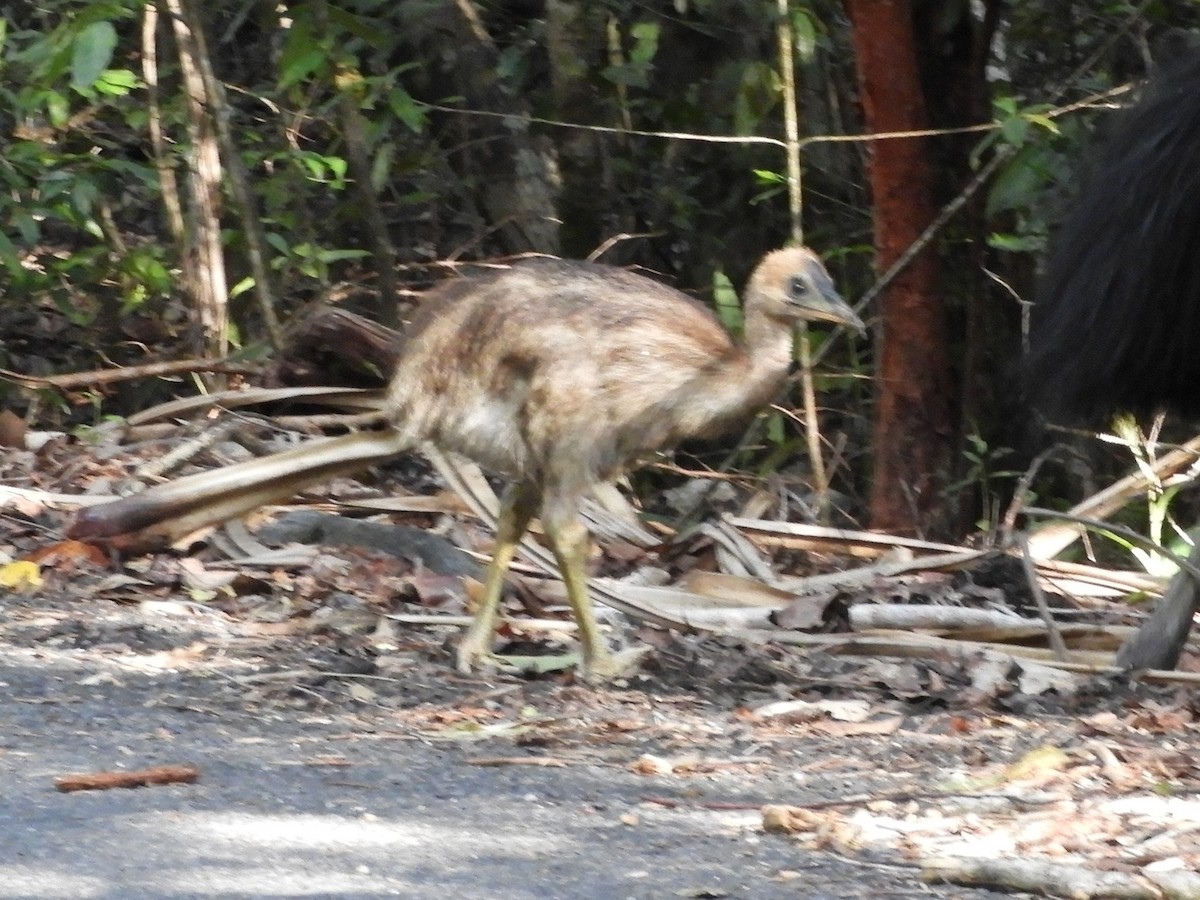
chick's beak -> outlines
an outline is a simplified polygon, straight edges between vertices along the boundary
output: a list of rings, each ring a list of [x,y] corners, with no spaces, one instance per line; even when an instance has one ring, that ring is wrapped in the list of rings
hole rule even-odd
[[[837,325],[844,325],[857,331],[859,335],[866,335],[866,326],[850,306],[833,287],[833,282],[827,277],[816,279],[818,294],[808,306],[809,318],[824,322],[831,322]]]
[[[815,320],[826,321],[854,329],[861,337],[866,335],[866,325],[852,308],[838,293],[833,284],[832,280],[825,271],[813,272],[813,281],[818,290],[818,295],[809,306],[810,317]]]
[[[837,294],[823,294],[821,298],[821,305],[813,308],[813,318],[834,323],[853,329],[861,336],[866,336],[866,328],[865,324],[849,305]]]

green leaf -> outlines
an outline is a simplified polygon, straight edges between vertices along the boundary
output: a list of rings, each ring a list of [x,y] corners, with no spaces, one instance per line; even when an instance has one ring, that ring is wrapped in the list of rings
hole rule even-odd
[[[1007,118],[1016,115],[1017,111],[1017,106],[1016,99],[1011,96],[997,97],[993,101],[993,105],[996,110],[998,118]]]
[[[100,193],[95,183],[85,177],[80,176],[74,183],[72,187],[72,207],[82,216],[91,216],[94,204]]]
[[[1008,210],[1023,210],[1036,202],[1050,177],[1046,153],[1036,145],[1029,145],[1020,150],[998,173],[989,191],[987,201],[987,213],[989,217]]]
[[[108,96],[124,96],[130,93],[140,85],[138,78],[132,71],[125,69],[106,69],[95,82],[94,87],[98,93]]]
[[[764,63],[750,63],[743,69],[735,98],[733,117],[734,133],[740,135],[756,134],[763,120],[773,108],[778,99],[779,81],[778,75],[772,67]]]
[[[265,236],[267,243],[280,253],[286,255],[291,253],[291,247],[283,236],[275,232],[268,232]]]
[[[324,66],[329,56],[327,47],[318,40],[308,18],[298,16],[288,31],[287,37],[280,55],[279,69],[280,73],[279,80],[280,88],[285,89],[298,83]]]
[[[64,95],[57,92],[47,92],[44,98],[48,117],[55,127],[64,127],[69,119],[69,103]]]
[[[613,84],[628,87],[636,87],[643,88],[648,86],[648,80],[644,69],[630,64],[606,66],[601,72],[601,76]]]
[[[633,40],[633,46],[630,50],[626,62],[605,67],[601,72],[601,77],[615,84],[630,87],[644,88],[649,86],[649,76],[658,47],[661,28],[657,23],[639,22],[630,27],[630,36]]]
[[[23,268],[21,264],[21,256],[14,244],[12,243],[2,230],[0,230],[0,263],[14,275],[21,273]]]
[[[321,68],[326,59],[326,51],[320,47],[310,49],[303,53],[291,57],[281,69],[280,88],[284,89],[300,82]]]
[[[722,271],[718,270],[713,273],[713,297],[718,317],[727,329],[735,332],[740,330],[743,319],[741,307],[735,290],[729,278]]]
[[[777,185],[785,185],[789,182],[787,176],[783,173],[770,170],[760,169],[753,169],[753,173],[758,180],[763,183]]]
[[[336,4],[330,4],[327,8],[327,14],[331,25],[344,30],[370,45],[376,47],[386,46],[387,41],[393,37],[387,30],[376,27],[373,21],[357,16],[341,8]]]
[[[779,412],[771,412],[765,419],[767,439],[774,447],[784,443],[787,437],[783,417]]]
[[[657,23],[645,22],[639,22],[630,28],[630,33],[636,43],[630,52],[630,59],[632,63],[640,67],[647,67],[652,61],[657,51],[661,28]]]
[[[117,44],[117,32],[110,21],[97,21],[83,29],[74,39],[71,68],[71,87],[81,93],[89,91],[110,64]]]
[[[1032,252],[1040,250],[1044,247],[1045,239],[1041,236],[1026,236],[1007,234],[993,233],[987,237],[987,244],[994,248],[1009,252]]]
[[[1047,116],[1041,114],[1027,113],[1025,117],[1028,121],[1043,128],[1053,134],[1057,135],[1061,133],[1060,129],[1055,121]]]
[[[810,10],[804,9],[798,9],[793,12],[792,19],[792,27],[796,54],[802,62],[807,63],[811,62],[816,52],[818,40],[817,22],[813,17]]]
[[[327,184],[337,189],[344,187],[348,164],[346,160],[340,157],[324,155],[310,152],[302,154],[299,161],[307,171],[311,180],[323,184]]]
[[[12,225],[20,234],[22,242],[27,246],[31,246],[39,240],[40,230],[37,217],[28,208],[12,209]]]
[[[1001,123],[1000,130],[1002,136],[1009,144],[1020,145],[1026,143],[1030,130],[1029,123],[1024,119],[1018,116],[1014,116]]]
[[[251,276],[247,276],[233,285],[229,292],[230,299],[235,298],[248,291],[255,285],[255,279]]]
[[[361,259],[370,256],[369,252],[365,250],[344,249],[342,250],[321,250],[316,254],[316,258],[322,262],[333,262],[351,259]]]
[[[423,107],[419,106],[409,93],[402,88],[396,86],[387,94],[387,103],[393,114],[414,133],[421,134],[424,130],[426,122],[426,113]]]
[[[170,272],[156,254],[155,250],[148,248],[133,250],[122,263],[121,268],[150,291],[159,294],[166,293],[170,288],[172,282]]]

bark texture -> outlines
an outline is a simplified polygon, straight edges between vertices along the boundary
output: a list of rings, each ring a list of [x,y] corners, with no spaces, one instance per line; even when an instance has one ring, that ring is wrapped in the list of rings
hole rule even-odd
[[[899,273],[880,296],[873,473],[870,509],[871,527],[902,534],[925,533],[939,524],[931,521],[937,510],[949,465],[954,429],[952,380],[946,348],[945,310],[938,284],[938,260],[928,246]],[[853,24],[861,103],[868,131],[875,133],[915,130],[929,127],[920,81],[911,5],[901,0],[846,0]],[[927,138],[916,137],[875,141],[869,146],[877,268],[882,274],[912,245],[936,216],[935,175]]]

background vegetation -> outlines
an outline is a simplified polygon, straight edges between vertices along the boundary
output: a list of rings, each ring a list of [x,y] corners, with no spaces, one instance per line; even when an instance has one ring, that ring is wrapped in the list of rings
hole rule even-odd
[[[1157,55],[1177,53],[1200,23],[1198,6],[1185,0],[1131,3],[924,0],[898,5],[906,28],[872,35],[878,3],[790,0],[783,20],[775,0],[377,0],[265,3],[248,0],[45,0],[7,3],[0,25],[0,269],[0,368],[33,375],[190,355],[256,359],[270,351],[288,322],[315,302],[349,305],[392,325],[403,320],[413,293],[462,261],[540,251],[639,266],[725,306],[758,257],[793,235],[788,209],[779,24],[792,36],[803,156],[804,238],[824,254],[844,295],[857,299],[872,290],[898,233],[874,216],[888,195],[925,202],[931,217],[960,204],[928,230],[927,279],[907,288],[931,328],[917,336],[906,313],[887,320],[889,282],[879,294],[886,326],[869,342],[815,335],[825,448],[841,513],[858,524],[958,536],[997,517],[1014,478],[1037,445],[1015,383],[1023,310],[1032,299],[1039,252],[1070,194],[1090,133],[1126,95],[1112,90],[1144,76]],[[44,423],[126,413],[177,382],[112,394],[56,395],[6,388],[5,405]],[[758,473],[781,472],[801,500],[811,485],[802,427],[790,416],[774,416],[736,465]],[[918,144],[911,183],[882,182],[883,143],[823,139],[883,130],[890,113],[938,132]],[[878,66],[914,60],[919,117],[873,98],[881,78]],[[1087,489],[1104,463],[1090,450],[1056,471],[1047,489],[1068,500]],[[896,379],[876,377],[887,357],[921,338],[924,364]],[[871,495],[872,475],[885,472],[891,496]],[[921,463],[924,481],[903,470],[906,458]],[[909,396],[924,413],[891,402]]]

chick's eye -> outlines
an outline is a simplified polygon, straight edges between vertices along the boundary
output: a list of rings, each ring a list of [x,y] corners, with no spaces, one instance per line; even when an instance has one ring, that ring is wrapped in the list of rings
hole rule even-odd
[[[801,276],[796,275],[789,278],[788,289],[790,295],[797,298],[802,297],[809,292],[809,286],[807,280]]]

